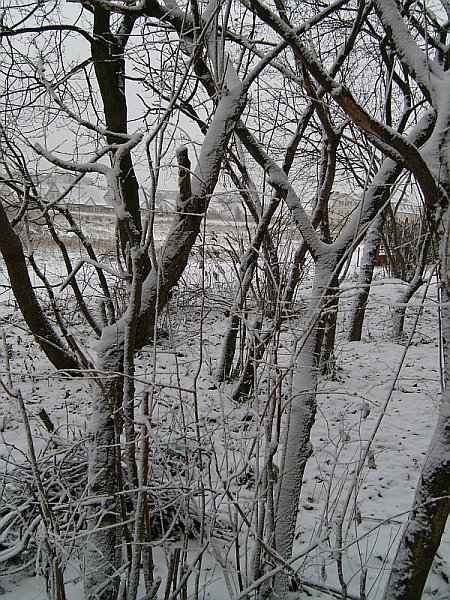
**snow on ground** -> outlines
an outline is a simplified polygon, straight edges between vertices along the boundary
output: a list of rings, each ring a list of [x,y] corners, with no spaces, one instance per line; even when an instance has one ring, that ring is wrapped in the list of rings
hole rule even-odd
[[[363,340],[353,343],[345,342],[345,327],[354,282],[345,281],[340,306],[340,332],[337,345],[335,378],[324,378],[319,387],[317,420],[313,430],[314,451],[305,474],[295,549],[298,553],[321,538],[316,548],[293,564],[311,597],[319,599],[331,597],[323,589],[340,590],[337,564],[342,560],[343,579],[348,586],[348,597],[359,597],[361,578],[366,578],[367,599],[380,599],[387,574],[387,568],[412,501],[421,465],[438,414],[440,382],[436,289],[432,284],[423,303],[419,289],[405,327],[412,343],[395,343],[390,337],[390,322],[393,304],[404,284],[395,280],[377,279],[372,287]],[[269,383],[285,373],[281,403],[286,397],[295,335],[301,332],[303,303],[300,296],[299,315],[292,319],[276,353],[261,366],[255,397],[250,403],[236,404],[231,399],[232,384],[218,386],[214,374],[225,329],[229,290],[224,287],[233,266],[216,260],[206,276],[208,288],[203,304],[194,286],[204,284],[196,257],[187,276],[191,290],[179,289],[161,320],[158,344],[138,352],[137,392],[149,391],[152,409],[152,484],[155,490],[168,489],[168,472],[181,491],[189,488],[190,511],[199,509],[199,498],[203,497],[210,520],[211,543],[202,559],[200,596],[224,600],[239,594],[239,579],[233,569],[236,538],[239,542],[241,568],[244,578],[250,570],[254,538],[247,534],[242,515],[233,503],[237,500],[246,518],[254,518],[259,493],[254,484],[263,459]],[[89,380],[57,377],[28,334],[8,290],[4,268],[0,266],[0,320],[9,348],[13,380],[23,393],[35,437],[36,450],[46,453],[54,439],[43,427],[37,413],[44,407],[55,426],[55,435],[65,443],[82,441],[89,418]],[[2,391],[0,409],[0,449],[1,473],[24,461],[25,439],[16,405]],[[39,600],[45,597],[44,586],[31,561],[24,573],[0,574],[0,592],[6,600]],[[425,591],[425,599],[450,599],[450,533],[447,529]],[[76,560],[71,560],[66,574],[68,599],[80,598],[80,577]],[[156,573],[164,577],[170,552],[177,543],[170,539],[155,549]],[[199,552],[200,541],[190,540],[187,553],[189,560]],[[72,333],[82,340],[86,333],[81,323],[72,323]],[[307,280],[300,291],[306,303],[309,286]],[[417,328],[411,333],[417,311],[421,311]],[[11,572],[15,568],[8,564],[4,571]],[[89,340],[92,353],[96,345]]]

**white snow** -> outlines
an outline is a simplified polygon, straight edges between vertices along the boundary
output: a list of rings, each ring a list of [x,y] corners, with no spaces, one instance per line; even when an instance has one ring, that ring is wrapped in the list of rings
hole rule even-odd
[[[406,327],[411,328],[411,313],[422,308],[418,328],[405,355],[405,347],[390,340],[390,312],[404,284],[398,281],[378,278],[372,287],[363,340],[356,343],[345,342],[345,328],[354,287],[351,279],[345,283],[340,306],[340,330],[337,347],[337,369],[335,381],[328,378],[319,381],[317,418],[313,430],[313,453],[306,468],[294,552],[299,557],[292,564],[301,579],[307,581],[312,599],[329,598],[320,586],[340,590],[335,559],[342,553],[342,566],[349,593],[358,596],[361,572],[367,571],[367,597],[372,600],[380,598],[402,524],[407,519],[421,465],[436,422],[440,397],[440,380],[436,290],[434,286],[422,307],[419,293],[413,301]],[[160,468],[170,471],[179,456],[187,456],[189,467],[185,475],[173,474],[175,484],[184,486],[186,497],[198,508],[202,489],[206,488],[206,510],[211,519],[210,534],[214,542],[205,549],[201,560],[200,598],[230,599],[227,585],[237,599],[241,594],[234,563],[235,525],[239,528],[240,556],[244,587],[253,585],[250,573],[254,532],[248,533],[236,505],[251,520],[259,497],[252,481],[252,472],[261,470],[273,448],[273,439],[266,448],[263,442],[267,403],[267,382],[277,372],[290,372],[294,338],[304,326],[302,308],[310,295],[310,280],[302,284],[298,315],[292,318],[282,338],[275,362],[269,360],[260,367],[257,393],[250,404],[237,405],[231,399],[231,385],[218,386],[213,374],[227,320],[223,310],[232,305],[228,286],[230,266],[224,261],[220,278],[206,278],[209,285],[203,309],[197,292],[200,279],[195,264],[188,265],[192,275],[184,289],[183,283],[160,322],[162,332],[155,349],[146,346],[138,355],[136,378],[137,394],[146,389],[151,395],[151,446],[155,457],[165,455],[168,465],[154,464],[148,489],[157,490],[172,485]],[[37,450],[42,453],[48,447],[51,435],[44,431],[36,414],[44,406],[56,426],[56,438],[68,443],[84,440],[90,419],[90,388],[86,379],[62,379],[56,376],[25,329],[10,294],[4,268],[0,263],[0,319],[10,347],[13,379],[24,395],[34,432]],[[1,391],[0,418],[0,469],[3,474],[12,461],[20,464],[24,459],[24,434],[15,408]],[[5,600],[44,600],[45,584],[34,572],[33,562],[24,573],[0,575],[0,589]],[[450,567],[450,531],[446,532],[423,599],[448,598]],[[165,542],[154,541],[156,574],[165,579],[170,551],[179,544],[171,535]],[[79,564],[73,555],[66,570],[68,600],[82,598]],[[383,409],[384,414],[365,463],[358,473],[358,464]],[[197,557],[202,543],[191,539],[186,554],[187,563]],[[81,340],[87,335],[81,323],[72,324],[73,332]],[[335,535],[344,510],[341,545]],[[205,467],[199,471],[197,459],[199,447]],[[347,503],[350,485],[356,490]],[[197,430],[195,401],[199,417]]]

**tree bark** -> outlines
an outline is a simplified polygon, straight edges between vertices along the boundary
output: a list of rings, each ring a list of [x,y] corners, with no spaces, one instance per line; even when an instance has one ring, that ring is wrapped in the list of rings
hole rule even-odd
[[[20,238],[11,226],[2,204],[0,202],[0,250],[6,265],[13,293],[25,321],[39,346],[56,369],[72,371],[79,371],[80,365],[74,356],[64,347],[63,343],[45,314],[35,293],[29,276],[25,257]]]
[[[128,130],[128,111],[125,86],[125,60],[124,56],[125,48],[135,20],[132,16],[122,16],[121,35],[112,33],[110,27],[111,11],[97,5],[94,9],[94,23],[93,36],[94,40],[91,47],[94,68],[102,99],[107,129],[112,133],[106,137],[109,144],[120,143],[124,141],[124,137],[113,133],[126,134]],[[142,229],[139,195],[139,187],[130,153],[126,153],[121,161],[120,170],[121,191],[124,204],[126,209],[130,214],[136,229],[136,233],[140,233]],[[124,250],[129,239],[130,232],[125,230],[123,224],[119,223],[122,250]],[[149,270],[149,260],[145,266]]]
[[[384,213],[380,213],[374,220],[367,233],[364,243],[364,250],[357,285],[357,293],[354,299],[350,317],[348,337],[349,341],[360,341],[362,336],[362,332],[366,309],[370,290],[370,286],[372,282],[377,249],[380,241],[381,231],[384,221]]]
[[[431,238],[430,234],[426,234],[425,240],[423,242],[419,259],[413,278],[405,290],[400,296],[396,303],[397,305],[394,310],[393,319],[393,338],[400,339],[403,334],[406,311],[406,306],[409,302],[417,290],[421,287],[424,282],[423,275],[425,268],[428,254],[428,250],[431,242]]]
[[[320,372],[324,375],[333,375],[335,368],[335,358],[334,353],[337,330],[338,316],[339,292],[339,279],[337,275],[334,275],[328,291],[326,305],[324,306],[325,312],[321,327],[323,328],[322,341],[320,345],[321,350],[320,359]]]
[[[308,460],[312,453],[312,446],[310,436],[316,413],[316,393],[319,367],[320,345],[323,336],[321,329],[321,313],[329,284],[333,277],[333,265],[328,264],[324,266],[319,260],[316,265],[316,271],[309,310],[309,327],[296,360],[296,369],[293,382],[293,391],[289,406],[281,461],[278,494],[276,505],[275,544],[277,553],[286,561],[291,557],[304,471]],[[289,580],[287,575],[282,572],[274,579],[274,597],[281,600],[287,597]]]
[[[445,363],[445,386],[437,425],[424,462],[414,500],[413,509],[403,532],[399,547],[396,554],[384,596],[384,600],[420,600],[431,567],[442,537],[450,510],[450,354],[449,350],[450,336],[450,291],[446,286],[442,295],[442,324],[444,340]]]
[[[121,468],[120,460],[117,459],[118,445],[118,428],[114,421],[115,408],[120,404],[121,398],[120,376],[116,375],[122,369],[123,357],[123,335],[114,324],[104,329],[99,343],[97,367],[99,373],[114,373],[92,385],[92,416],[89,422],[88,435],[88,454],[89,458],[88,473],[89,498],[87,527],[89,534],[84,552],[84,587],[87,600],[93,600],[99,598],[103,600],[116,600],[118,587],[117,569],[121,565],[118,551],[121,547],[121,532],[118,527],[119,519],[119,507],[117,497],[119,479],[117,469]]]

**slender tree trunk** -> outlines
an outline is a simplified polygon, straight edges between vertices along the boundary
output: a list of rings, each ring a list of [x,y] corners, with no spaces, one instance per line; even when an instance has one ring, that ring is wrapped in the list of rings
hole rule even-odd
[[[20,238],[11,226],[2,204],[0,202],[0,250],[6,265],[13,293],[25,321],[39,346],[56,369],[67,370],[80,370],[80,365],[74,356],[64,347],[63,343],[45,314],[35,293],[29,276],[26,262]]]
[[[261,294],[265,314],[273,317],[276,314],[280,297],[280,284],[281,280],[278,254],[273,240],[269,232],[268,232],[263,241],[263,250],[265,262],[264,277],[263,281],[266,288]]]
[[[369,294],[371,282],[372,282],[377,249],[380,241],[381,232],[384,222],[384,213],[380,213],[375,219],[368,230],[364,243],[364,251],[357,284],[357,293],[354,299],[350,319],[348,335],[349,341],[360,341],[362,336],[362,331]]]
[[[251,392],[254,386],[257,366],[265,351],[267,343],[265,337],[261,332],[263,322],[262,317],[258,315],[255,319],[251,328],[250,340],[248,344],[248,351],[246,359],[242,365],[241,372],[237,384],[233,390],[232,397],[234,401],[239,402],[249,398]]]
[[[430,246],[431,238],[429,234],[427,234],[423,242],[419,259],[413,278],[399,298],[396,303],[397,305],[394,310],[393,319],[393,334],[394,338],[399,339],[402,337],[403,333],[406,311],[406,307],[414,294],[423,284],[423,274],[425,269],[428,252]]]
[[[102,100],[106,126],[111,133],[107,135],[108,144],[123,143],[124,139],[123,134],[128,133],[128,111],[125,82],[125,48],[134,25],[135,17],[131,16],[124,17],[121,28],[121,34],[114,35],[111,30],[111,11],[101,6],[95,6],[94,11],[93,41],[91,47],[94,68]],[[123,222],[119,220],[119,228],[122,251],[125,252],[127,244],[137,239],[141,232],[142,228],[139,193],[139,187],[130,153],[126,153],[121,160],[120,173],[121,197],[125,208],[131,216],[135,228],[132,232],[124,226]],[[144,267],[144,273],[148,273],[150,269],[150,260],[146,259]]]
[[[334,372],[335,364],[335,359],[334,354],[338,316],[338,305],[339,279],[337,275],[334,275],[330,288],[325,309],[326,313],[323,320],[323,339],[321,345],[320,366],[320,370],[323,375],[329,375]]]
[[[287,311],[291,310],[296,290],[301,280],[304,270],[306,256],[308,252],[307,244],[303,242],[296,248],[292,261],[292,263],[283,296],[283,309]]]

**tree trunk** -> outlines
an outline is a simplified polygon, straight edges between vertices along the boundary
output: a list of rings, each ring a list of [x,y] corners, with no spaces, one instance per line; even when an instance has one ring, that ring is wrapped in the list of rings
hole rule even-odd
[[[107,129],[110,133],[107,137],[108,144],[123,143],[125,139],[122,134],[126,134],[128,130],[128,110],[125,85],[125,61],[124,56],[125,48],[135,20],[134,16],[123,18],[122,35],[113,35],[110,27],[111,11],[100,6],[95,6],[94,11],[93,41],[91,45],[91,50],[96,77],[101,95]],[[130,214],[135,227],[135,234],[139,234],[142,230],[139,194],[139,187],[130,153],[126,153],[121,161],[120,170],[121,193],[125,209]],[[131,233],[124,226],[122,222],[119,222],[120,240],[124,252]],[[148,273],[150,267],[150,261],[146,260],[145,268]]]
[[[323,319],[323,334],[322,341],[320,345],[321,349],[320,362],[320,371],[322,375],[333,375],[335,368],[335,358],[334,353],[337,329],[339,296],[339,278],[334,274],[329,291],[325,308],[326,312]]]
[[[19,237],[11,226],[2,204],[0,202],[0,250],[6,265],[12,290],[23,316],[35,339],[49,360],[57,370],[80,370],[80,365],[74,356],[66,349],[43,310],[35,293],[29,275],[21,241]]]
[[[443,395],[439,418],[422,470],[414,501],[414,507],[404,530],[400,544],[396,554],[384,597],[384,600],[420,600],[432,564],[443,534],[450,509],[450,365],[449,361],[450,319],[450,311],[448,307],[450,296],[446,289],[442,307],[443,333],[446,339],[445,349],[446,367],[445,379],[446,385]]]
[[[312,453],[310,434],[315,420],[316,408],[316,393],[318,377],[318,361],[320,350],[319,346],[322,337],[321,324],[321,313],[327,288],[333,276],[329,266],[323,267],[318,260],[309,312],[309,328],[296,360],[296,369],[293,382],[293,391],[288,410],[284,444],[281,462],[276,514],[275,535],[276,552],[286,561],[291,557],[304,471],[307,461]],[[283,599],[287,597],[289,579],[285,573],[281,573],[275,577],[274,590],[275,598]]]
[[[362,336],[362,332],[365,314],[374,270],[376,253],[380,240],[381,232],[384,222],[384,213],[380,213],[374,220],[369,229],[365,239],[363,256],[357,284],[357,293],[354,299],[350,319],[348,337],[349,341],[360,341]]]
[[[120,378],[116,375],[111,375],[93,386],[92,413],[88,430],[88,453],[89,457],[88,478],[89,503],[88,508],[88,537],[84,552],[84,579],[85,595],[88,600],[100,598],[104,600],[116,600],[118,587],[117,569],[121,565],[118,551],[121,547],[121,533],[118,528],[119,518],[119,509],[117,497],[119,479],[117,469],[122,467],[117,459],[118,445],[118,428],[114,422],[114,407],[119,405],[121,398],[120,387]],[[113,341],[121,335],[114,324],[104,329],[99,345],[97,367],[99,373],[117,373],[121,368],[123,357],[120,347],[122,342],[118,339],[118,348]]]
[[[399,298],[396,303],[397,305],[394,310],[393,321],[393,334],[394,338],[399,339],[402,337],[406,312],[406,306],[409,302],[414,294],[423,284],[423,274],[425,269],[428,252],[432,238],[427,233],[425,239],[423,242],[419,259],[413,278]]]
[[[267,344],[267,337],[261,333],[263,322],[262,317],[258,315],[253,322],[251,329],[251,335],[249,337],[247,356],[242,365],[240,375],[237,384],[232,393],[233,400],[237,402],[241,402],[250,398],[250,394],[254,387],[258,363],[263,357]]]
[[[230,375],[231,370],[236,348],[236,343],[239,330],[240,318],[241,311],[244,305],[257,263],[259,251],[266,235],[272,217],[280,202],[280,198],[274,197],[269,205],[260,218],[256,232],[249,247],[241,259],[239,288],[232,309],[229,323],[222,347],[222,351],[217,370],[217,377],[219,381],[225,381]]]

